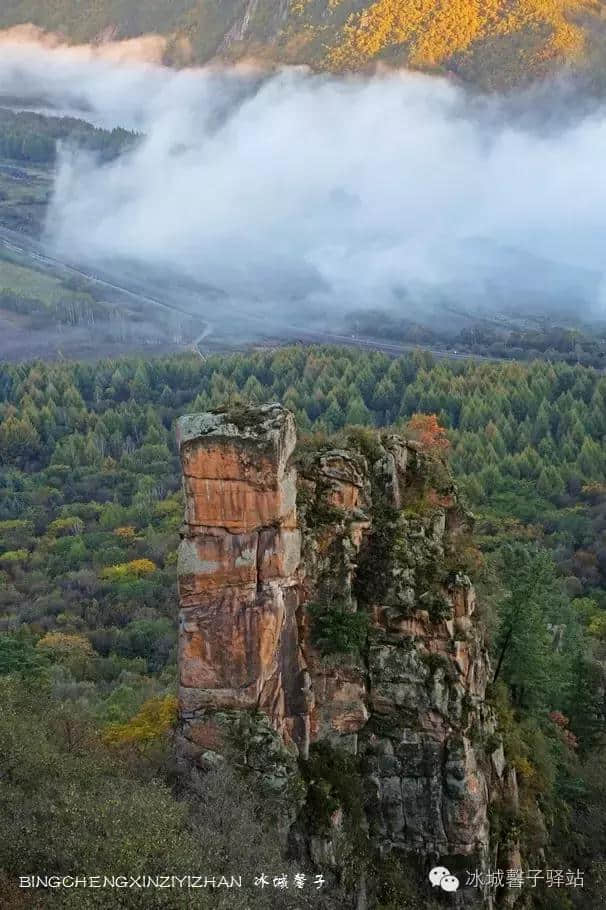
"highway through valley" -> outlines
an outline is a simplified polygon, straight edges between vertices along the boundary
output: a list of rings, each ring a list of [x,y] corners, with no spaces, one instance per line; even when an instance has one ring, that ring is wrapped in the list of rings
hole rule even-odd
[[[200,329],[191,346],[203,356],[200,345],[211,340],[213,349],[244,350],[252,346],[278,347],[291,343],[338,345],[378,351],[391,356],[400,356],[420,348],[438,358],[457,359],[492,360],[497,359],[488,357],[432,348],[424,345],[389,342],[385,340],[333,332],[312,330],[299,325],[281,325],[274,335],[265,317],[256,318],[247,313],[245,321],[259,324],[258,335],[248,343],[231,343],[222,331],[220,339],[213,337],[215,331],[212,322],[202,317],[193,302],[183,303],[181,292],[171,293],[163,290],[161,295],[122,275],[111,274],[106,268],[102,270],[60,258],[42,242],[24,233],[20,233],[0,225],[0,246],[23,259],[33,267],[47,272],[58,277],[77,276],[146,307],[157,308],[199,321]],[[204,301],[205,307],[209,307],[209,301]]]

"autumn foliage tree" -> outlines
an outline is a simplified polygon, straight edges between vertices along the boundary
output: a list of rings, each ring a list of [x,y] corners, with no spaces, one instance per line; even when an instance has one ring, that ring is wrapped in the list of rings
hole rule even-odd
[[[100,574],[103,579],[117,582],[137,578],[141,578],[152,574],[157,570],[154,562],[149,559],[142,558],[123,563],[103,568]]]
[[[151,775],[166,773],[171,761],[170,747],[177,717],[177,698],[171,694],[148,699],[131,719],[125,723],[111,723],[104,733],[103,740],[106,745],[115,749],[126,759],[138,767],[140,773],[144,773],[145,766]]]
[[[104,738],[105,742],[112,745],[144,745],[163,738],[169,735],[176,721],[177,701],[173,695],[151,698],[144,703],[138,713],[125,724],[110,724]]]
[[[444,456],[447,454],[450,448],[450,442],[447,436],[446,431],[439,423],[437,416],[434,414],[423,414],[417,413],[412,415],[405,428],[405,432],[409,437],[418,441],[426,451],[433,455]]]

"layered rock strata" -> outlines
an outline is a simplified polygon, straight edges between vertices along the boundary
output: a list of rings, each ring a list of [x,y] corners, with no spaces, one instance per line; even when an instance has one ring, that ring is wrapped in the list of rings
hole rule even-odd
[[[182,418],[178,429],[186,502],[185,529],[179,551],[178,574],[180,605],[180,701],[185,735],[191,755],[221,746],[214,712],[236,709],[263,713],[285,742],[304,746],[308,738],[309,717],[303,667],[299,655],[296,611],[299,604],[299,572],[302,536],[296,518],[296,472],[290,463],[296,439],[293,415],[278,407],[261,409],[245,420],[235,421],[226,414],[209,414]]]

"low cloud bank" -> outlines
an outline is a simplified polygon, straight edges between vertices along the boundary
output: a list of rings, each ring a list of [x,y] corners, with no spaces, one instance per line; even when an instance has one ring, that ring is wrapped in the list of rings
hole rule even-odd
[[[601,175],[606,153],[606,113],[598,106],[573,119],[558,116],[555,102],[529,97],[513,105],[499,98],[477,102],[451,82],[409,73],[337,78],[291,69],[268,75],[246,68],[178,71],[85,50],[24,43],[3,43],[0,64],[0,93],[81,112],[95,123],[139,129],[144,135],[135,150],[103,166],[82,152],[63,149],[48,224],[48,237],[60,252],[98,263],[130,261],[152,269],[166,268],[219,288],[251,312],[277,312],[294,321],[304,309],[320,314],[387,305],[414,315],[432,302],[500,306],[574,305],[602,311],[606,184]],[[547,118],[541,108],[551,102],[553,109]]]

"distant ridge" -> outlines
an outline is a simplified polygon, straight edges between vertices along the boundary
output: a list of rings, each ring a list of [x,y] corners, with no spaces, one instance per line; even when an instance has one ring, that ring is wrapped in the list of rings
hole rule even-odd
[[[5,0],[0,11],[0,30],[28,23],[58,34],[71,43],[119,41],[153,35],[164,38],[164,61],[177,64],[253,58],[266,63],[297,63],[334,71],[361,70],[378,65],[404,66],[450,75],[483,88],[506,88],[530,82],[564,66],[602,79],[606,66],[606,2],[602,0],[377,0],[368,3],[357,0],[175,0],[172,4],[155,0],[143,4],[138,0],[57,0],[50,5],[42,0]]]

